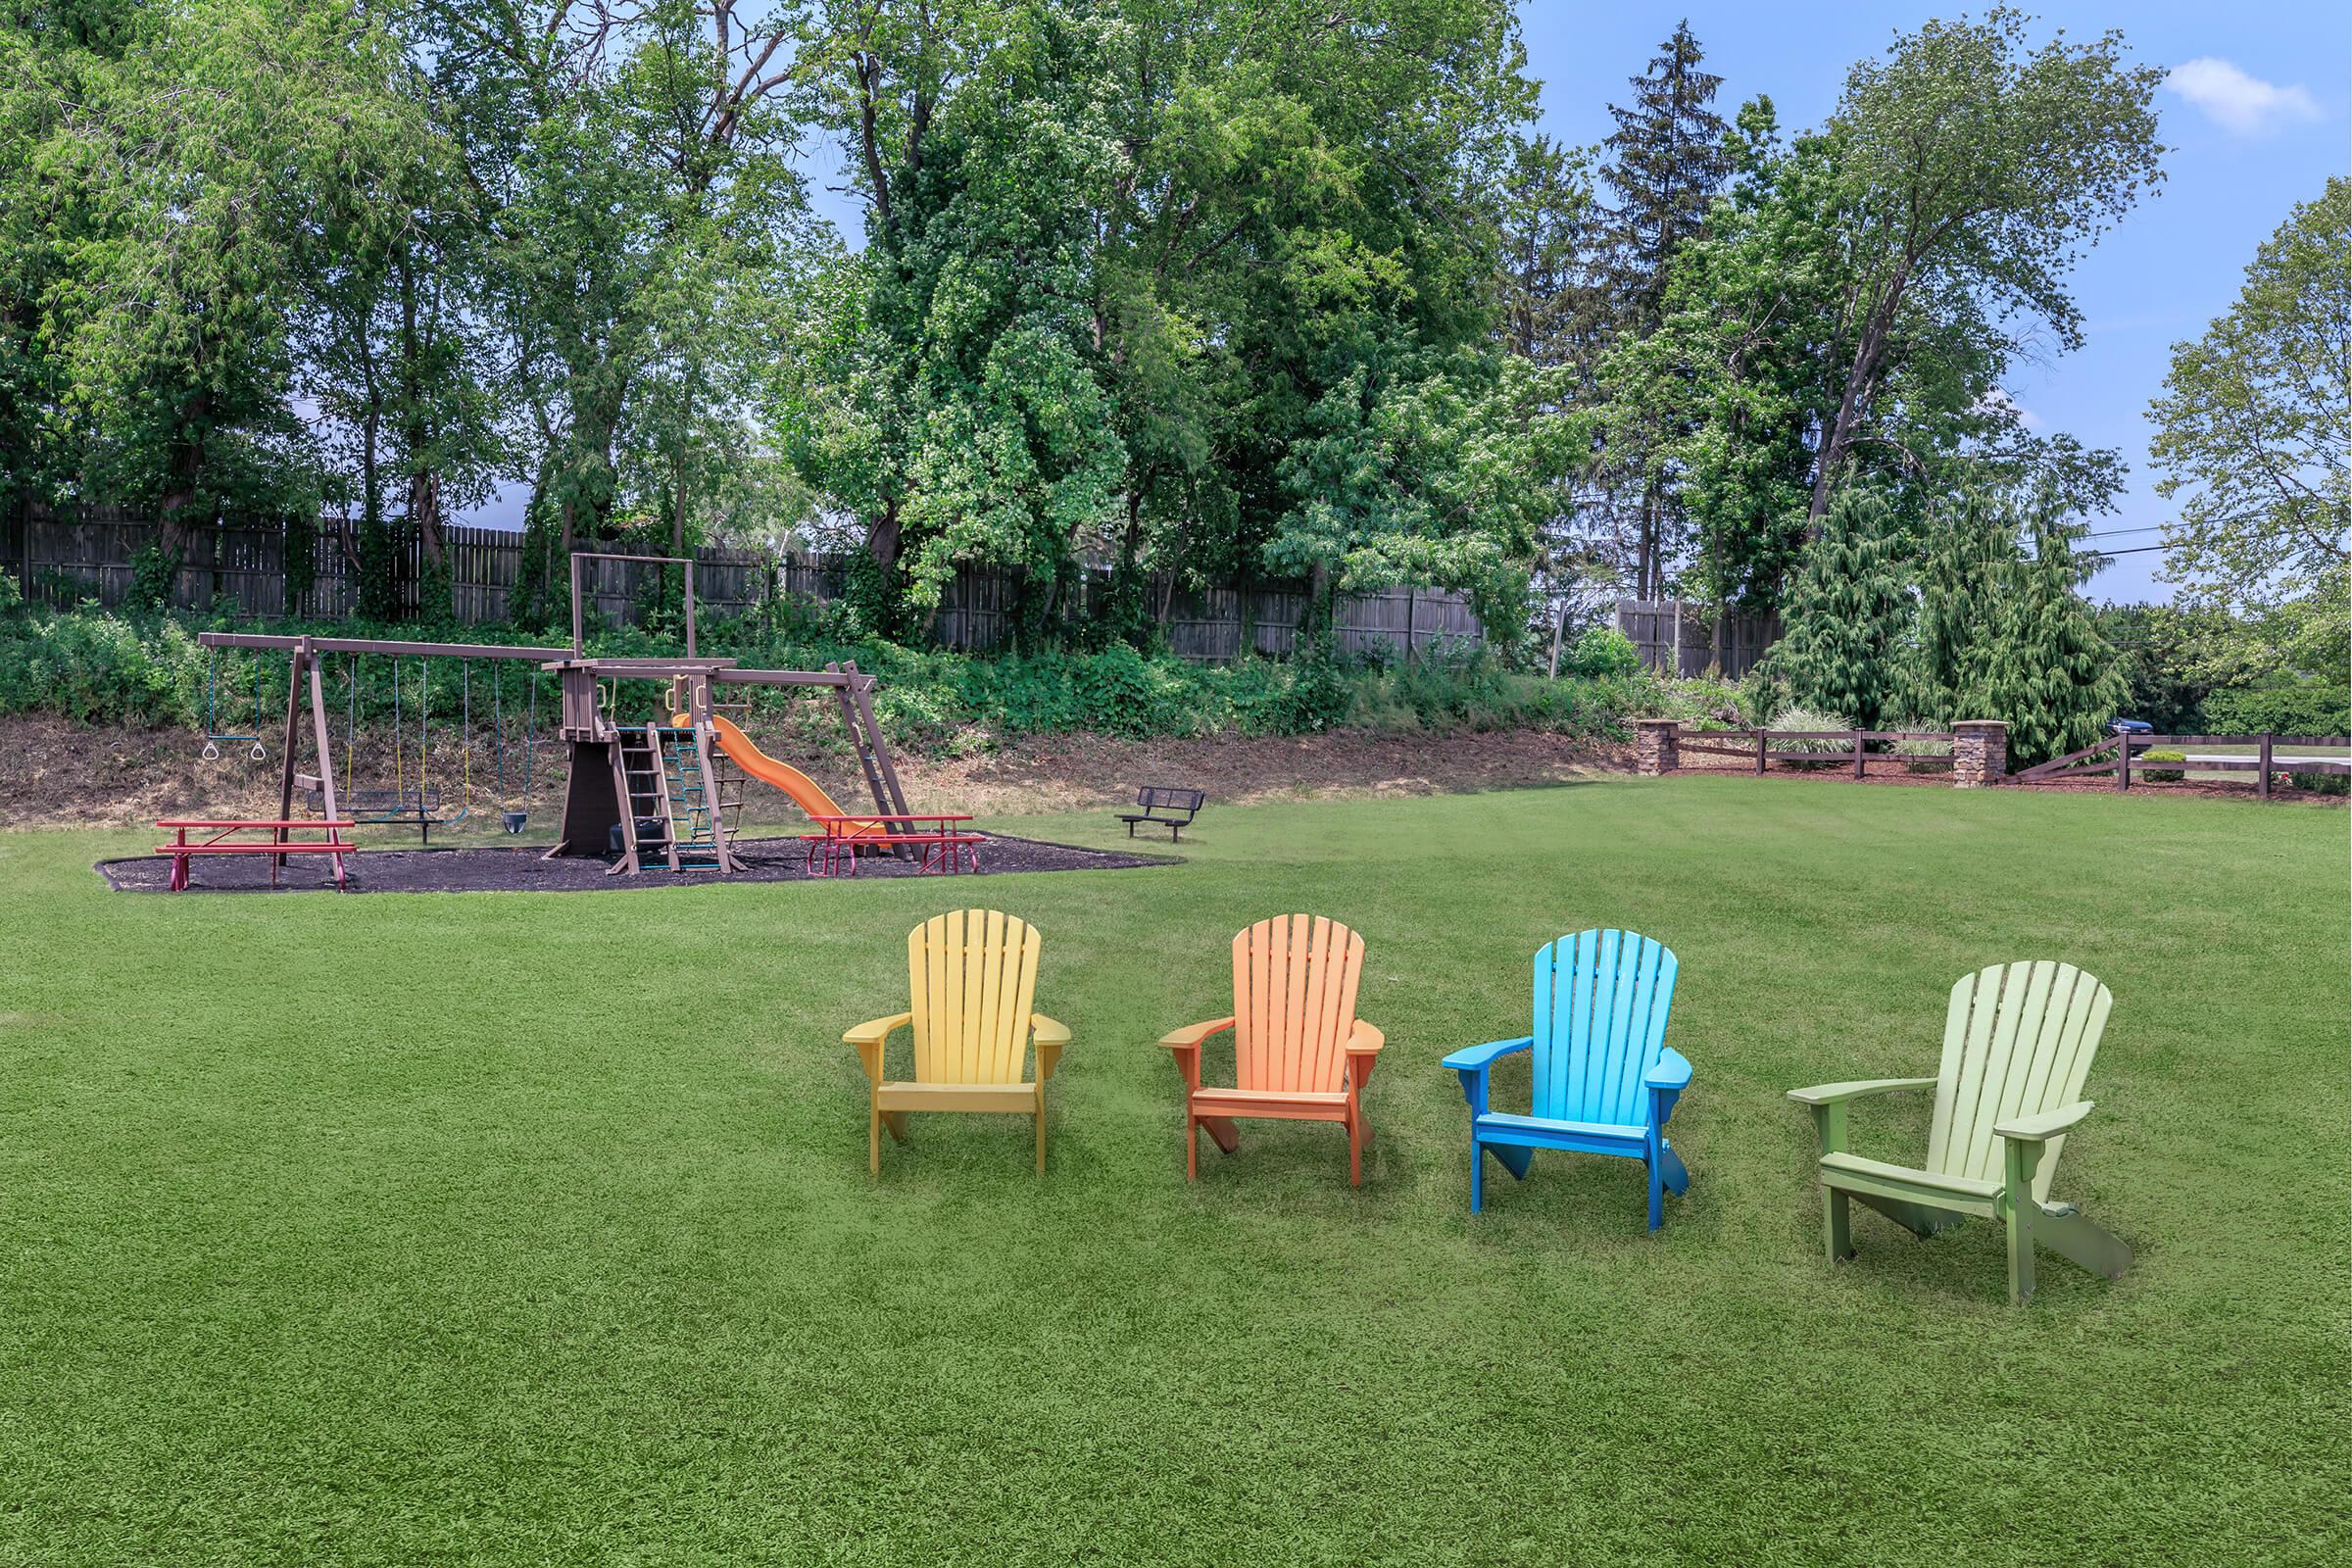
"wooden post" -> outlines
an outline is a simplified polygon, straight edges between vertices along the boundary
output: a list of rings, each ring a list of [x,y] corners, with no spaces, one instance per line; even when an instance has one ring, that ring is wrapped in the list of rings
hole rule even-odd
[[[686,656],[690,661],[696,657],[697,647],[695,566],[693,558],[686,558],[683,563],[683,590]]]
[[[2260,738],[2260,754],[2259,796],[2267,800],[2273,793],[2273,734],[2266,732]]]
[[[1414,654],[1416,596],[1416,589],[1408,584],[1407,595],[1407,618],[1405,644],[1405,663],[1410,664],[1413,661]]]
[[[299,694],[303,675],[310,662],[311,643],[305,636],[289,656],[289,685],[283,732],[280,803],[277,817],[280,823],[290,819],[294,788],[294,754],[298,731]],[[274,843],[287,843],[288,830],[281,826],[272,830]],[[286,857],[282,854],[271,857],[272,872],[286,864]]]
[[[1755,770],[1758,775],[1764,775],[1767,771],[1766,729],[1760,724],[1755,733],[1756,743]]]
[[[311,660],[308,672],[315,741],[319,768],[320,788],[324,818],[330,822],[340,819],[331,757],[330,732],[325,710],[321,676],[318,662]],[[342,858],[336,857],[339,877]],[[330,837],[339,832],[330,828]]]
[[[707,673],[689,677],[687,710],[703,779],[706,808],[711,819],[711,833],[719,874],[747,869],[731,851],[723,817],[723,806],[710,741],[712,735],[710,682]]]
[[[1852,732],[1854,752],[1854,776],[1857,781],[1865,779],[1864,733],[1857,730]]]
[[[2132,758],[2132,736],[2128,733],[2117,736],[2118,760],[2116,788],[2120,791],[2128,791],[2130,787],[2130,777]]]
[[[903,815],[908,810],[888,746],[875,717],[865,684],[861,682],[854,686],[852,694],[865,734],[865,743],[869,747],[882,778],[890,804],[882,809]],[[858,673],[855,661],[845,663],[845,671],[855,678]]]

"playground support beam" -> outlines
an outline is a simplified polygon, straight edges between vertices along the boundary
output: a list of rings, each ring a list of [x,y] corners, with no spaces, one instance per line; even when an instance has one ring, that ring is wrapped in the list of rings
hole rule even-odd
[[[289,652],[305,647],[315,653],[342,653],[432,658],[514,660],[544,663],[570,657],[567,650],[508,645],[485,645],[357,638],[310,637],[210,631],[199,633],[198,644],[206,648]]]

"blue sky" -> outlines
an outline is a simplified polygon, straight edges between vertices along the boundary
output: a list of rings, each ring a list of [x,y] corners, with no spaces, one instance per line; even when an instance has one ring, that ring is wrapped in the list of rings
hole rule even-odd
[[[2073,277],[2088,339],[2081,352],[2019,370],[2008,390],[2039,428],[2069,431],[2086,444],[2119,448],[2132,472],[2118,514],[2095,523],[2103,544],[2118,549],[2156,543],[2169,506],[2152,492],[2145,408],[2161,386],[2173,342],[2196,336],[2233,301],[2257,245],[2347,165],[2346,67],[2352,63],[2352,8],[2339,4],[2207,5],[2035,6],[2035,37],[2061,28],[2078,39],[2119,26],[2134,58],[2175,70],[2158,95],[2168,179],[2088,256]],[[1847,67],[1932,16],[1961,14],[1955,6],[1814,3],[1803,7],[1585,5],[1529,0],[1522,11],[1531,74],[1544,82],[1542,129],[1572,143],[1596,142],[1613,128],[1605,105],[1628,102],[1628,83],[1686,16],[1723,84],[1718,104],[1727,121],[1744,99],[1770,94],[1785,127],[1815,125],[1833,108]],[[2088,591],[2113,602],[2170,598],[2170,587],[2153,581],[2161,554],[2119,555]]]
[[[2160,387],[2173,342],[2195,336],[2234,299],[2255,247],[2347,164],[2347,64],[2352,61],[2352,7],[2283,2],[2278,5],[2060,5],[2036,9],[2035,38],[2061,28],[2081,39],[2120,26],[2133,57],[2174,71],[2159,96],[2168,178],[2078,268],[2073,287],[2087,323],[2085,348],[2045,365],[2023,367],[2007,389],[2037,429],[2068,431],[2088,445],[2119,448],[2132,474],[2118,514],[2095,523],[2108,549],[2154,545],[2168,507],[2150,488],[2145,409]],[[1769,93],[1787,129],[1815,125],[1833,108],[1848,66],[1933,15],[1959,15],[1957,8],[1818,1],[1805,7],[1592,5],[1525,0],[1522,15],[1531,74],[1543,82],[1541,128],[1569,143],[1596,143],[1613,128],[1606,105],[1630,101],[1629,82],[1686,16],[1723,83],[1718,106],[1727,121],[1744,99]],[[2092,597],[2116,601],[2170,598],[2171,588],[2154,580],[2160,553],[2121,555],[2090,585]],[[839,148],[822,148],[810,162],[817,208],[855,234],[858,221],[830,164]],[[526,487],[510,484],[470,521],[519,527]]]

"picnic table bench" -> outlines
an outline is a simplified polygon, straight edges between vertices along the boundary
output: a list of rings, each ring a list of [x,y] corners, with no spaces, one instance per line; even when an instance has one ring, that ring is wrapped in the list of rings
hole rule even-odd
[[[1191,824],[1206,798],[1203,790],[1148,785],[1139,789],[1136,804],[1142,809],[1132,813],[1119,813],[1119,819],[1126,823],[1131,840],[1139,824],[1164,825],[1170,828],[1171,842],[1179,841],[1182,827]]]
[[[359,847],[341,835],[358,823],[342,819],[160,819],[156,827],[176,832],[172,843],[156,847],[154,853],[173,858],[167,888],[182,892],[189,887],[189,861],[197,856],[270,855],[270,885],[278,886],[279,856],[322,853],[331,857],[337,890],[346,888],[344,856],[358,852]],[[324,839],[291,839],[284,836],[292,831],[324,831]],[[238,839],[235,834],[267,831],[272,837],[260,841]],[[190,841],[190,830],[212,833],[210,838]]]
[[[972,821],[969,814],[925,812],[921,813],[862,813],[856,815],[811,815],[823,831],[800,835],[808,842],[806,870],[810,877],[855,876],[859,848],[909,847],[918,851],[917,874],[951,874],[961,871],[979,872],[979,849],[987,836],[956,825]]]

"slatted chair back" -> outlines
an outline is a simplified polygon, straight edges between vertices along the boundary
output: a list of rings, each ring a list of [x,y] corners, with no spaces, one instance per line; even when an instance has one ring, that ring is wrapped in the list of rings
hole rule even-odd
[[[2005,1120],[2043,1113],[2078,1102],[2112,1007],[2112,995],[2101,982],[2069,964],[2044,960],[1991,966],[1961,979],[1952,989],[1932,1124],[1928,1170],[1983,1182],[2002,1180],[2003,1143],[1992,1129]],[[2052,1138],[2034,1175],[2034,1198],[2046,1202],[2064,1138]]]
[[[1364,943],[1354,930],[1326,918],[1299,914],[1261,921],[1239,934],[1232,943],[1237,1088],[1293,1093],[1336,1093],[1342,1089],[1346,1064],[1345,1046],[1353,1029]]]
[[[1533,1111],[1540,1118],[1626,1126],[1645,1123],[1642,1081],[1662,1055],[1678,967],[1675,955],[1652,939],[1621,930],[1591,929],[1559,938],[1535,954],[1533,980]]]
[[[1009,1084],[1022,1082],[1041,939],[1034,927],[1000,910],[967,909],[937,915],[911,931],[908,938],[909,988],[916,1083]]]

